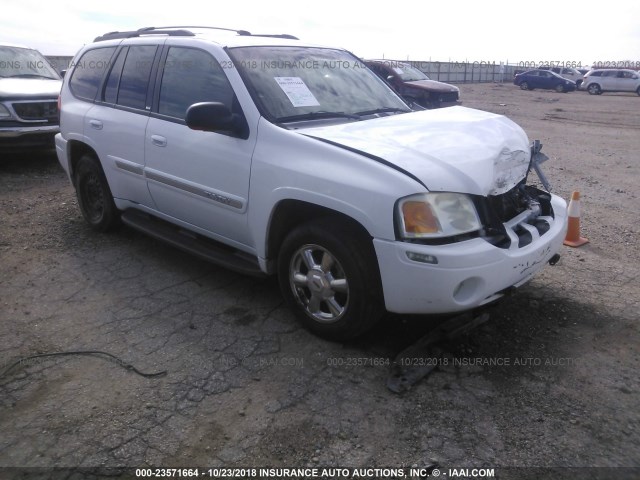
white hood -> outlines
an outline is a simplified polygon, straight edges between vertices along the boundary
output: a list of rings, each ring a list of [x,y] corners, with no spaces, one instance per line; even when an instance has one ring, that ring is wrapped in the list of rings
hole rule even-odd
[[[394,164],[417,177],[432,191],[452,191],[486,196],[505,193],[525,177],[529,166],[530,148],[527,136],[519,126],[504,116],[463,107],[458,106],[446,108],[395,115],[377,119],[316,128],[301,129],[297,131],[306,135],[323,139],[379,157]]]

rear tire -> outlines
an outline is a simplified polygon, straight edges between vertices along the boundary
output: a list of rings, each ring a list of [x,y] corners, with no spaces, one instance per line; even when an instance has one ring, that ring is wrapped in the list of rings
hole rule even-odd
[[[283,242],[278,258],[278,274],[282,294],[302,325],[319,336],[334,340],[346,340],[359,335],[370,329],[382,316],[385,312],[382,300],[382,291],[376,255],[370,238],[354,226],[335,218],[324,218],[303,224],[292,231]]]
[[[562,84],[558,84],[555,88],[556,92],[560,93],[564,93],[566,92],[564,86]]]
[[[95,157],[88,155],[83,155],[78,163],[75,172],[75,185],[78,202],[83,216],[92,229],[103,232],[115,228],[119,223],[120,217],[120,213],[115,206],[109,186],[99,161]]]

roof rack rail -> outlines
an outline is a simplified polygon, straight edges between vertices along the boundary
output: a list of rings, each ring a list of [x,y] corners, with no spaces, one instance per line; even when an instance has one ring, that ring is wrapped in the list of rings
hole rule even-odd
[[[250,34],[248,35],[260,37],[279,38],[284,39],[299,40],[299,38],[293,35],[287,34]]]
[[[211,29],[228,31],[235,32],[241,36],[255,36],[262,37],[279,38],[286,39],[299,40],[299,38],[293,35],[289,34],[253,34],[246,30],[241,30],[225,28],[221,27],[205,26],[166,26],[162,27],[157,28],[168,29]]]
[[[124,32],[117,31],[109,32],[95,38],[94,42],[104,41],[108,40],[129,38],[138,37],[147,34],[162,34],[172,36],[194,36],[194,34],[187,30],[170,30],[158,29],[154,27],[147,27],[132,31],[122,31]]]
[[[195,34],[187,29],[213,29],[234,32],[241,36],[253,36],[277,38],[298,40],[298,38],[289,34],[251,34],[249,31],[232,29],[220,27],[204,26],[165,26],[161,27],[147,27],[132,31],[128,31],[118,32],[120,31],[109,32],[95,38],[94,42],[118,39],[131,38],[149,34],[161,34],[171,36],[195,36]]]

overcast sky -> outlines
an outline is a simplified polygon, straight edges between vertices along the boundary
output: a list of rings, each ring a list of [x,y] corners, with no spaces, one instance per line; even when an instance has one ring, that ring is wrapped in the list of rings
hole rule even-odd
[[[640,2],[633,0],[586,1],[538,0],[521,1],[413,0],[370,2],[349,2],[345,0],[294,1],[264,0],[193,1],[189,0],[156,1],[112,0],[104,2],[82,0],[56,0],[45,2],[33,0],[3,1],[0,20],[0,42],[24,44],[38,49],[47,55],[73,55],[83,44],[108,31],[137,29],[141,27],[171,25],[207,25],[249,30],[254,33],[290,33],[305,41],[343,47],[362,57],[444,61],[546,62],[551,61],[592,63],[630,60],[640,62]]]

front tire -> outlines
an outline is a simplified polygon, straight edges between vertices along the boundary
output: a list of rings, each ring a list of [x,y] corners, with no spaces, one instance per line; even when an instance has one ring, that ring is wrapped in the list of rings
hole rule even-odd
[[[278,273],[281,292],[303,326],[320,336],[334,340],[347,340],[363,333],[374,325],[383,315],[382,291],[376,257],[370,238],[356,227],[336,218],[325,218],[301,225],[292,231],[283,242],[278,258]]]
[[[114,203],[112,194],[103,171],[97,159],[89,155],[84,155],[78,162],[75,173],[75,185],[78,202],[83,216],[92,229],[103,232],[111,229],[119,224],[119,212]]]
[[[523,90],[529,90],[529,86],[527,82],[522,82],[520,85],[520,89]]]
[[[588,93],[592,95],[597,95],[601,94],[601,89],[599,85],[595,83],[591,83],[587,88]]]
[[[556,92],[560,93],[564,93],[566,92],[564,86],[562,84],[558,84],[555,88]]]

